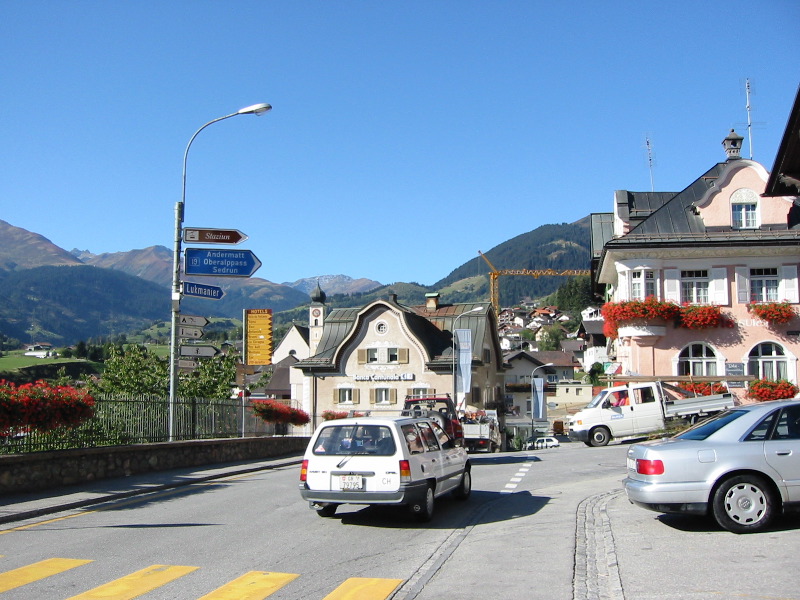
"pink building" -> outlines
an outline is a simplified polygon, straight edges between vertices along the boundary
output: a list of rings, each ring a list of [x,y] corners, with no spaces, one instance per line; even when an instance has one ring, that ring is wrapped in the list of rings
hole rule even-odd
[[[762,164],[740,157],[742,138],[732,130],[722,143],[728,159],[711,167],[681,192],[615,192],[613,214],[593,214],[593,274],[596,284],[604,285],[612,302],[640,300],[650,297],[684,306],[718,306],[723,319],[719,327],[689,328],[679,316],[662,321],[628,319],[619,322],[617,336],[609,347],[609,358],[621,365],[622,373],[653,376],[751,374],[764,379],[786,379],[798,385],[798,358],[800,354],[800,324],[798,284],[798,264],[800,260],[800,199],[796,196],[766,196],[769,174]],[[793,315],[787,323],[773,322],[755,314],[753,304],[766,304],[775,311],[788,303]],[[745,388],[731,389],[743,397]]]

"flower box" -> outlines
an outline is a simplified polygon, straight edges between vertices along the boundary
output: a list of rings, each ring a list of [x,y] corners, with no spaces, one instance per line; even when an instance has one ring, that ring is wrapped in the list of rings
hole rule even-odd
[[[651,326],[653,325],[660,326],[666,321],[674,319],[679,316],[680,307],[672,302],[662,301],[651,296],[643,300],[638,300],[614,302],[606,302],[600,311],[604,319],[604,333],[607,337],[614,338],[618,336],[620,323],[629,322],[644,323]]]
[[[758,318],[773,324],[783,324],[787,323],[796,316],[795,310],[789,302],[782,302],[751,303],[747,305],[748,311]]]
[[[714,305],[693,305],[687,304],[680,307],[680,326],[685,328],[694,329],[700,329],[713,328],[727,326],[733,326],[733,321],[725,317],[722,313],[720,306]]]
[[[759,379],[749,383],[747,395],[751,398],[755,399],[760,402],[792,398],[798,394],[798,387],[786,380],[772,381],[771,380]]]

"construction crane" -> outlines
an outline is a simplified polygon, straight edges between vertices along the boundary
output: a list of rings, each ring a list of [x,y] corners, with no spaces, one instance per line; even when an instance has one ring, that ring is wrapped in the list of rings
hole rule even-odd
[[[481,251],[478,251],[479,255],[486,261],[491,270],[489,274],[490,278],[490,301],[497,315],[500,309],[499,304],[500,300],[499,295],[499,277],[502,275],[515,275],[532,276],[536,278],[543,276],[575,276],[590,275],[590,270],[570,270],[558,271],[551,269],[536,270],[524,269],[504,269],[498,270]]]

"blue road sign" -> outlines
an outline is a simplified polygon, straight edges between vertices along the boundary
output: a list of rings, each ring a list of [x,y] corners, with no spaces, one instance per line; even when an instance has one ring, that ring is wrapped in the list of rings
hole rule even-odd
[[[197,275],[231,277],[250,277],[262,264],[254,254],[249,250],[186,248],[185,252],[184,271],[187,275]]]
[[[224,296],[224,290],[217,286],[202,284],[191,282],[183,282],[183,294],[187,296],[199,297],[204,298],[218,300]]]

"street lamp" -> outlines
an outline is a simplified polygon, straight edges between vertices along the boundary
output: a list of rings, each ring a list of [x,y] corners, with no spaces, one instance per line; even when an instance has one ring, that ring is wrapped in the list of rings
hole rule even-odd
[[[169,407],[168,423],[169,433],[169,441],[173,441],[174,433],[174,407],[176,398],[178,378],[178,328],[182,295],[180,272],[180,264],[184,208],[186,193],[186,169],[189,150],[194,140],[201,131],[212,124],[238,115],[251,114],[260,115],[272,109],[271,105],[266,103],[260,103],[243,108],[233,113],[211,120],[198,129],[191,137],[185,149],[183,160],[182,189],[181,201],[175,204],[175,232],[173,256],[172,290],[171,295],[171,325],[170,358]]]
[[[456,406],[457,410],[461,410],[458,404],[457,387],[456,338],[456,325],[459,319],[465,315],[483,310],[483,307],[477,306],[456,316],[453,322],[452,333],[452,366],[453,388],[453,401]]]
[[[535,384],[534,375],[537,370],[554,365],[551,361],[550,363],[543,364],[533,369],[531,373],[531,425],[532,423],[531,435],[533,436],[534,432],[535,410]]]

